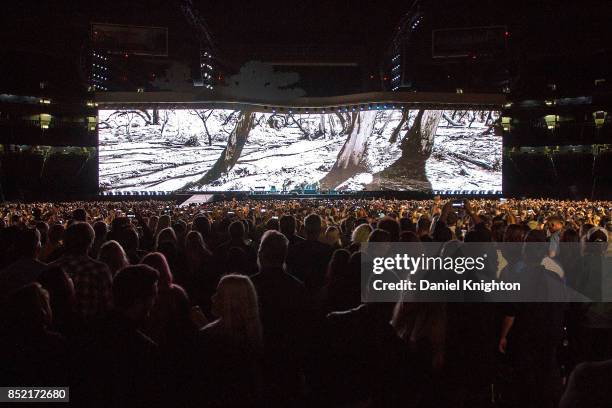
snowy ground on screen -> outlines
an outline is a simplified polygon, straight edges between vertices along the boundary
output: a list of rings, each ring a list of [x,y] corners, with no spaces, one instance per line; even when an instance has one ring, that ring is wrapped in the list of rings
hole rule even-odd
[[[210,169],[226,146],[228,137],[235,125],[238,114],[229,110],[214,110],[206,122],[206,128],[212,136],[212,145],[209,146],[203,123],[194,110],[160,111],[160,116],[168,115],[163,137],[160,125],[147,124],[147,119],[135,114],[118,116],[116,111],[100,111],[100,185],[103,190],[172,191],[182,188],[187,183],[196,181]],[[250,132],[246,144],[238,161],[232,170],[210,184],[201,187],[200,191],[249,190],[266,189],[291,190],[315,183],[326,175],[332,167],[346,139],[336,115],[293,115],[301,124],[301,129],[285,116],[274,115],[283,121],[282,126],[272,126],[269,114],[256,113],[256,124]],[[490,134],[485,135],[486,125],[477,120],[470,126],[450,127],[443,118],[436,134],[433,154],[426,164],[426,174],[434,190],[501,190],[501,137]],[[401,156],[399,142],[392,144],[388,140],[401,118],[401,110],[387,110],[378,112],[372,134],[368,140],[365,171],[343,182],[336,188],[347,190],[363,190],[372,179],[372,175],[388,167]],[[458,158],[451,153],[460,153],[494,167],[494,171]],[[414,121],[415,111],[410,114],[409,126]],[[321,128],[321,119],[325,124],[325,129]],[[400,139],[406,134],[403,129]],[[150,117],[153,111],[146,111]]]

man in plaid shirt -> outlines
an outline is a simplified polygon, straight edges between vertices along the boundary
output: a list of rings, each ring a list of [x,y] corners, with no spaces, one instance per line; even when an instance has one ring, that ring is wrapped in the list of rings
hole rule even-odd
[[[93,243],[95,234],[93,229],[87,222],[75,222],[67,228],[64,238],[65,254],[54,264],[61,266],[68,275],[72,278],[75,289],[77,311],[88,321],[101,317],[112,308],[112,279],[110,271],[107,265],[97,261],[88,256],[88,252]]]

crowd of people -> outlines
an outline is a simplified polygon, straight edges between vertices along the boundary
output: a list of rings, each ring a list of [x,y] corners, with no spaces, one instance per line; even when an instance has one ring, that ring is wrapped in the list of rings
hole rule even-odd
[[[581,280],[568,272],[577,258],[559,249],[562,243],[597,243],[599,266],[612,255],[607,245],[612,228],[612,202],[530,199],[445,201],[438,198],[420,201],[376,199],[233,200],[183,206],[171,201],[130,201],[3,204],[0,230],[0,386],[69,386],[72,404],[90,406],[264,406],[553,407],[612,406],[612,392],[605,384],[612,380],[612,309],[603,302],[498,304],[484,303],[362,303],[361,246],[367,242],[526,242],[548,242],[549,252],[526,263],[520,274],[553,274],[562,280]],[[513,260],[499,253],[499,278],[508,272]],[[604,268],[597,277],[612,273]]]

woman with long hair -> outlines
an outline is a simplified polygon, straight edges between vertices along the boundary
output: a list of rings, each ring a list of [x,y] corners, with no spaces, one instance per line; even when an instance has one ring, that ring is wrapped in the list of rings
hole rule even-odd
[[[197,327],[192,320],[193,314],[188,295],[182,287],[174,283],[173,276],[169,265],[164,255],[159,252],[152,252],[143,257],[140,263],[150,266],[159,272],[158,290],[158,296],[155,304],[152,309],[145,325],[145,332],[162,347],[179,343],[185,339],[178,338],[183,335],[188,337],[193,335],[194,330],[202,326]]]
[[[200,386],[206,388],[206,392],[201,393],[207,398],[207,404],[214,406],[251,406],[256,405],[261,396],[261,374],[262,326],[260,321],[258,299],[254,285],[246,275],[225,275],[220,281],[216,293],[213,297],[213,312],[218,317],[199,332],[199,356],[203,358],[202,365],[205,371]]]
[[[148,253],[140,262],[158,271],[159,275],[158,288],[158,296],[143,326],[143,331],[159,345],[162,369],[166,372],[165,381],[169,389],[178,390],[174,395],[176,405],[182,406],[185,393],[183,388],[188,384],[188,378],[194,373],[193,362],[193,352],[195,347],[198,330],[206,324],[206,319],[197,308],[192,308],[187,294],[183,288],[173,282],[173,276],[165,256],[158,252]]]
[[[211,297],[215,292],[219,279],[219,275],[213,261],[213,255],[206,245],[200,232],[196,231],[190,231],[185,238],[185,244],[183,261],[185,265],[185,272],[182,283],[192,299],[193,303],[199,305],[207,316],[211,317]]]
[[[184,260],[180,255],[178,244],[178,242],[175,231],[170,226],[162,229],[156,234],[154,251],[162,253],[165,257],[173,273],[176,283],[186,288],[188,285],[186,277],[186,268]]]
[[[262,329],[260,319],[257,295],[253,284],[249,278],[243,275],[226,275],[220,281],[216,293],[213,297],[213,312],[218,318],[203,329],[203,332],[217,328],[232,342],[241,343],[255,351],[259,350],[262,344]]]
[[[201,234],[197,231],[191,231],[186,235],[185,242],[185,254],[188,267],[190,271],[198,270],[201,266],[212,258],[212,254],[205,243]]]
[[[108,266],[112,276],[114,277],[118,271],[125,267],[129,265],[129,262],[126,254],[122,246],[115,240],[111,240],[104,243],[100,248],[98,256],[98,260],[104,263]]]

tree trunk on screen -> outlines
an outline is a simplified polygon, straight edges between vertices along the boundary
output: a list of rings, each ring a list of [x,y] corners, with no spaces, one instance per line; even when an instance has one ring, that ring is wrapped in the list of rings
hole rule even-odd
[[[160,131],[160,137],[163,137],[164,131],[167,124],[169,120],[169,115],[166,111],[163,119]],[[159,125],[159,116],[157,116],[157,119]]]
[[[393,190],[426,191],[431,190],[431,184],[427,178],[425,168],[426,162],[433,150],[434,139],[443,111],[439,110],[420,110],[415,119],[414,123],[401,143],[402,156],[395,163],[378,173],[374,174],[372,183],[366,187],[370,190]]]
[[[443,113],[442,116],[447,122],[449,127],[452,126],[457,127],[461,127],[462,125],[462,124],[455,121],[454,120],[453,118],[449,116],[445,113]]]
[[[248,138],[248,134],[253,127],[255,120],[255,113],[248,111],[241,111],[234,128],[228,138],[227,144],[220,156],[215,163],[205,175],[197,181],[193,183],[189,183],[183,187],[183,190],[208,184],[214,181],[223,175],[227,173],[233,168],[240,156]]]
[[[387,115],[382,127],[380,129],[377,133],[378,135],[382,135],[386,129],[393,115],[393,111],[389,112],[387,112],[383,111],[383,115],[385,112]]]
[[[336,136],[335,128],[336,124],[335,116],[331,114],[327,114],[329,115],[326,115],[327,120],[329,129],[330,129],[330,139],[335,136]]]
[[[353,123],[351,119],[352,118],[351,113],[335,113],[338,118],[340,122],[341,126],[343,130],[342,130],[341,134],[348,134],[352,128]],[[356,112],[352,112],[353,115]]]
[[[159,111],[157,114],[157,119],[155,119],[159,122],[156,124],[160,125],[160,137],[164,137],[164,132],[166,127],[170,121],[171,117],[174,115],[173,111],[167,110],[168,109],[164,110],[160,113]]]
[[[303,127],[301,123],[301,119],[296,119],[293,115],[289,114],[289,116],[293,121],[294,123],[302,133],[305,139],[312,140],[312,137],[309,131]]]
[[[434,140],[438,125],[443,114],[443,110],[420,110],[416,118],[413,127],[409,130],[406,136],[401,143],[402,157],[406,156],[414,160],[420,160],[424,161],[428,159],[431,154],[433,148]]]
[[[320,114],[319,131],[321,134],[324,139],[326,136],[325,115],[326,116],[325,114]]]
[[[208,120],[211,116],[213,112],[213,109],[207,110],[199,110],[195,109],[197,110],[190,110],[189,113],[196,116],[202,121],[205,133],[207,137],[209,147],[210,146],[212,145],[212,137],[207,127],[207,122]]]
[[[329,173],[319,182],[323,188],[333,188],[345,181],[356,174],[364,170],[363,160],[366,154],[368,141],[372,134],[374,127],[376,115],[377,111],[365,111],[361,112],[353,112],[351,116],[351,123],[347,138],[337,157],[336,161]]]
[[[409,109],[405,109],[402,111],[402,115],[399,123],[393,131],[389,140],[389,143],[392,144],[396,143],[398,139],[400,133],[404,125],[405,125],[409,118],[409,113],[410,113]]]

